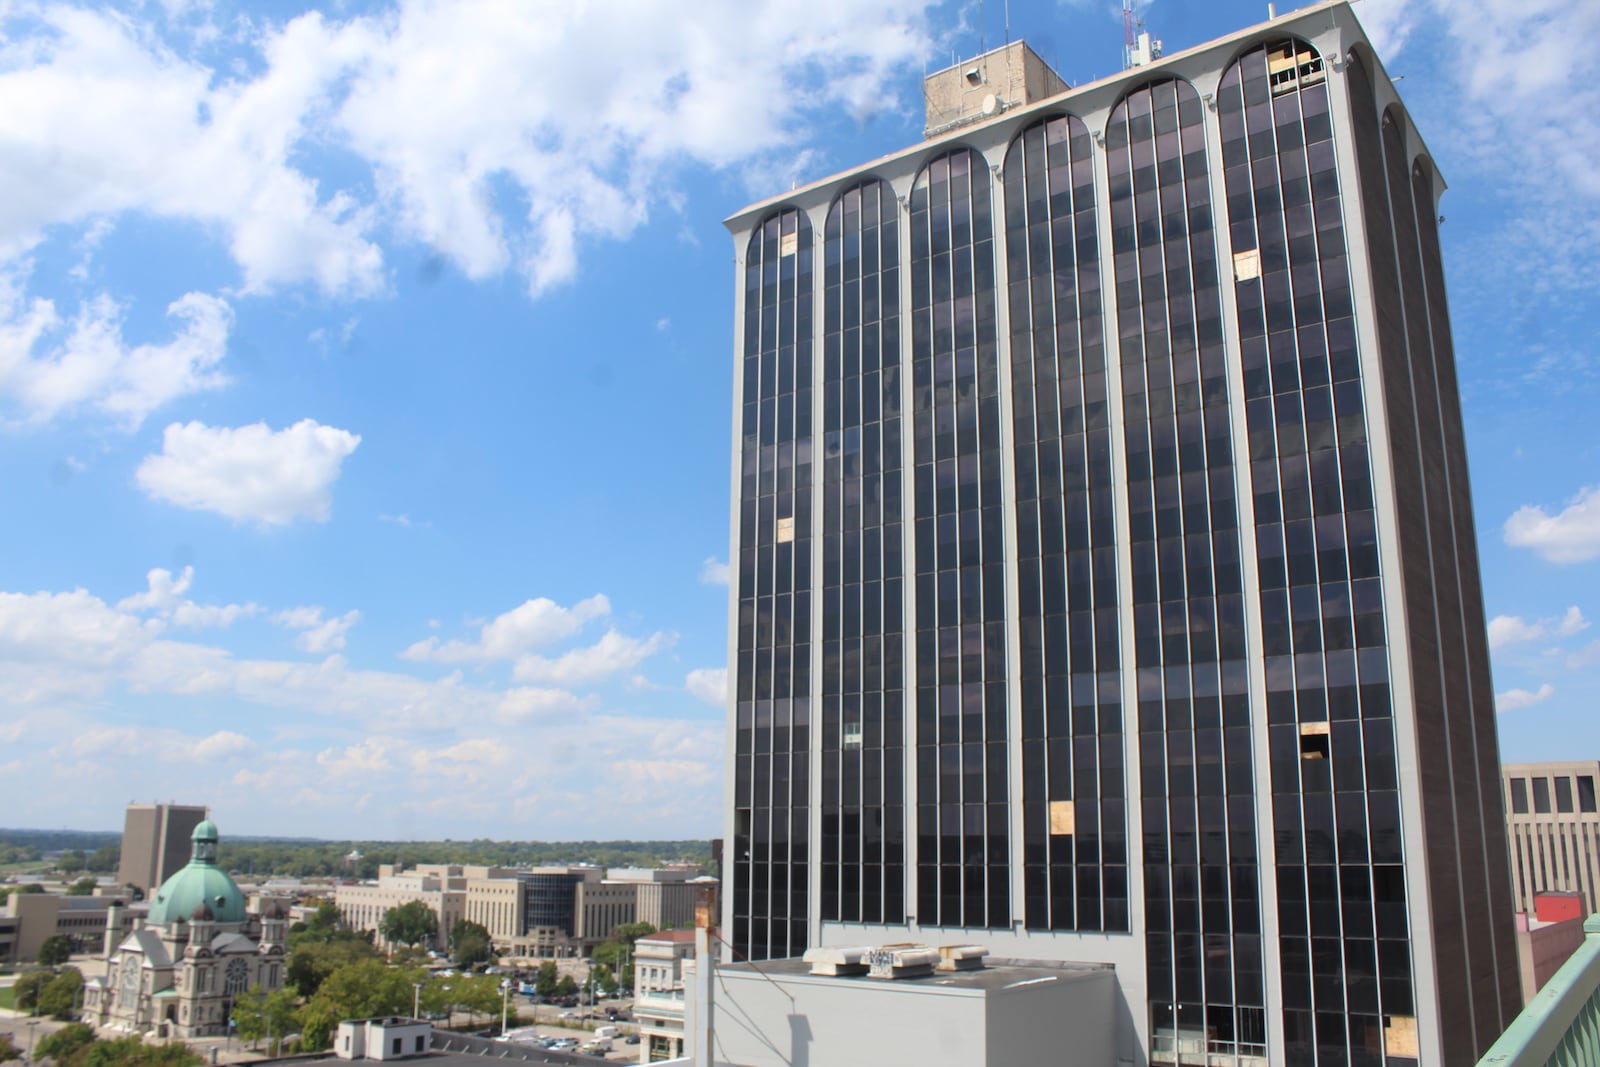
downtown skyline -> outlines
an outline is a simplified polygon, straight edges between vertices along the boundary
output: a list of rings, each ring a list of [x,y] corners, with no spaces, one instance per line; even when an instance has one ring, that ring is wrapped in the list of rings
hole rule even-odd
[[[842,4],[709,8],[682,28],[650,5],[616,5],[539,24],[490,6],[385,5],[287,17],[224,4],[98,10],[33,4],[5,16],[0,96],[33,105],[9,110],[1,155],[24,192],[0,218],[0,474],[11,518],[0,534],[0,755],[17,825],[107,827],[129,799],[209,804],[232,833],[381,838],[675,837],[721,831],[732,291],[723,217],[756,195],[817,179],[920,137],[920,71],[979,50],[978,6],[887,5],[867,15]],[[1600,27],[1600,15],[1547,3],[1531,14],[1473,19],[1450,2],[1357,5],[1446,179],[1444,238],[1505,759],[1544,759],[1600,745],[1587,713],[1600,679],[1600,644],[1591,628],[1600,532],[1596,437],[1588,423],[1599,351],[1583,330],[1600,207],[1593,93],[1559,43]],[[1116,72],[1121,33],[1115,12],[1093,4],[1013,4],[1010,24],[1075,85]],[[1219,3],[1201,14],[1154,2],[1145,16],[1170,53],[1260,20],[1259,4]],[[789,61],[754,70],[739,61],[754,44]],[[989,10],[987,44],[1003,34]]]

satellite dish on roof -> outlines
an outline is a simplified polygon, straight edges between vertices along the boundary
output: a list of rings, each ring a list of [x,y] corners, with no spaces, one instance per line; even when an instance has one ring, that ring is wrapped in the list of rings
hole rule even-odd
[[[987,116],[991,116],[997,114],[1000,109],[1000,101],[996,94],[986,94],[981,103],[982,113]]]

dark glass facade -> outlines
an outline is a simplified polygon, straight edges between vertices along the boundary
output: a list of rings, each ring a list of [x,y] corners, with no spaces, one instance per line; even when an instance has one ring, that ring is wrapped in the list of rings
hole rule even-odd
[[[1010,925],[1009,735],[1006,671],[1003,492],[997,344],[995,263],[989,168],[981,155],[964,147],[934,158],[918,175],[911,193],[911,322],[914,515],[918,887],[915,913],[922,924],[961,927],[1004,927]]]
[[[820,944],[971,939],[1008,955],[1114,962],[1148,1062],[1386,1067],[1475,1061],[1518,1009],[1491,680],[1436,213],[1438,178],[1365,54],[1349,11],[1337,6],[1012,113],[802,191],[734,221],[743,254],[733,770],[735,852],[727,912],[735,953],[759,960]],[[822,434],[813,540],[811,410]],[[1534,793],[1531,806],[1583,801]]]
[[[796,956],[807,947],[808,900],[811,686],[813,331],[813,254],[811,226],[800,211],[774,212],[751,236],[746,254],[741,401],[738,603],[734,761],[735,815],[732,890],[734,950],[747,959]]]
[[[824,920],[877,923],[905,921],[904,535],[902,470],[899,223],[896,198],[885,183],[869,180],[842,193],[829,209],[824,236],[822,544],[822,638],[821,913]]]
[[[573,874],[531,873],[518,876],[524,887],[524,929],[555,928],[570,936],[574,935],[577,889],[581,877]]]
[[[1304,42],[1283,39],[1249,51],[1224,74],[1218,96],[1245,387],[1267,691],[1284,1023],[1289,1063],[1384,1063],[1385,1016],[1414,1017],[1394,732],[1371,466],[1326,72],[1322,58]],[[1392,1065],[1415,1061],[1390,1055]]]
[[[1255,822],[1258,784],[1253,773],[1237,504],[1215,234],[1202,100],[1188,82],[1168,79],[1137,89],[1113,110],[1106,133],[1128,475],[1147,934],[1146,944],[1153,1053],[1189,1034],[1206,1033],[1219,1052],[1264,1050],[1265,1009]]]
[[[1089,131],[1076,116],[1057,116],[1029,125],[1007,149],[1004,178],[1017,536],[1025,911],[1027,928],[1043,930],[1127,931],[1129,922],[1120,642],[1112,470],[1093,157]]]

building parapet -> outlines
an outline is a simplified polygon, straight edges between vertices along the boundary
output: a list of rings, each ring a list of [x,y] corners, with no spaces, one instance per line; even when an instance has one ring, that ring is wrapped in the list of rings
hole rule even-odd
[[[1600,913],[1584,921],[1585,940],[1481,1058],[1477,1067],[1584,1067],[1595,1062],[1595,1034],[1600,1031]]]

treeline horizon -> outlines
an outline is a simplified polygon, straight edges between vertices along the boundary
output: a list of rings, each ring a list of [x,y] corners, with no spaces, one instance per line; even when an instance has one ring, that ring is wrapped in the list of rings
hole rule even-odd
[[[711,868],[710,839],[651,841],[619,840],[608,841],[588,840],[562,842],[473,840],[405,841],[347,840],[229,835],[222,839],[217,863],[234,874],[262,876],[376,878],[379,865],[445,864],[514,867],[586,862],[606,867],[656,867],[678,860]],[[121,842],[121,833],[61,830],[0,829],[0,854],[65,850],[85,851]],[[360,859],[347,865],[345,857],[352,852],[360,853]],[[42,858],[17,855],[15,860]]]

